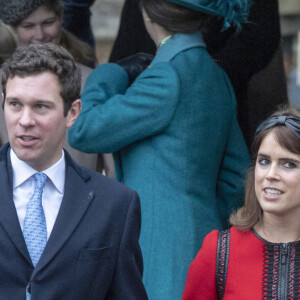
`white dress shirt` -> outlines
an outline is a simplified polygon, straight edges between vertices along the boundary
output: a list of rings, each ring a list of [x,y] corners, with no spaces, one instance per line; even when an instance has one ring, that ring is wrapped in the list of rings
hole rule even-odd
[[[42,172],[47,175],[47,177],[42,196],[42,203],[45,215],[47,228],[47,238],[48,240],[51,233],[64,195],[65,175],[65,160],[64,153],[62,150],[62,156],[58,162]],[[13,173],[13,198],[22,232],[23,230],[27,205],[34,191],[35,183],[33,175],[38,172],[35,170],[26,163],[18,158],[12,149],[10,153]]]

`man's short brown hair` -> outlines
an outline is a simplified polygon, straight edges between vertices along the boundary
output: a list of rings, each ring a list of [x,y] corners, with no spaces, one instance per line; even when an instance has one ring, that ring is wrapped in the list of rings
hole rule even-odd
[[[81,76],[79,67],[76,64],[71,54],[63,47],[52,43],[44,43],[42,44],[31,44],[27,46],[21,46],[16,49],[11,58],[4,63],[2,67],[2,84],[4,99],[5,101],[6,91],[6,86],[8,79],[17,76],[24,77],[39,74],[45,72],[50,72],[56,75],[61,86],[61,96],[64,102],[64,113],[66,116],[72,104],[75,100],[80,98],[81,80]]]

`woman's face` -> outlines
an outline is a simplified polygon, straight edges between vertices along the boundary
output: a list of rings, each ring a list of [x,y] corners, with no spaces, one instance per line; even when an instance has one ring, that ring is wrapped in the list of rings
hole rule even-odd
[[[52,42],[57,44],[60,42],[62,23],[62,19],[56,15],[53,11],[49,11],[45,6],[41,6],[33,12],[26,18],[22,21],[14,28],[18,38],[20,45],[27,45],[31,43],[43,43]]]
[[[300,155],[295,154],[280,146],[271,131],[264,139],[259,149],[255,169],[255,190],[257,198],[262,208],[264,217],[273,216],[293,216],[300,217]]]

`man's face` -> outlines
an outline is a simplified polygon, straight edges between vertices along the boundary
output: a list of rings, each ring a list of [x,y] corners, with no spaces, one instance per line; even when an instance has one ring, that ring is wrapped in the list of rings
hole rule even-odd
[[[64,111],[63,100],[60,94],[61,88],[56,75],[49,72],[44,72],[39,74],[22,77],[16,76],[8,79],[6,86],[6,97],[4,105],[4,112],[8,133],[10,145],[18,157],[25,162],[38,171],[44,170],[52,165],[60,159],[66,130],[73,125],[80,111],[81,105],[80,100],[76,100],[73,104],[66,117]]]

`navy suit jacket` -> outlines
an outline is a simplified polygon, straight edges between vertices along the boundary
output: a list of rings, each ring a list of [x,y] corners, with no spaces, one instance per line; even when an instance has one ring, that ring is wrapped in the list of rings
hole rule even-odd
[[[13,200],[12,170],[9,153],[10,146],[7,144],[0,149],[0,295],[0,299],[25,299],[25,289],[29,282],[31,286],[31,299],[55,300],[60,299],[68,300],[119,299],[125,300],[134,299],[142,300],[148,299],[142,282],[142,257],[138,241],[140,229],[140,203],[137,193],[111,179],[77,165],[65,151],[66,173],[65,192],[55,224],[44,251],[36,267],[33,266],[23,236]]]

